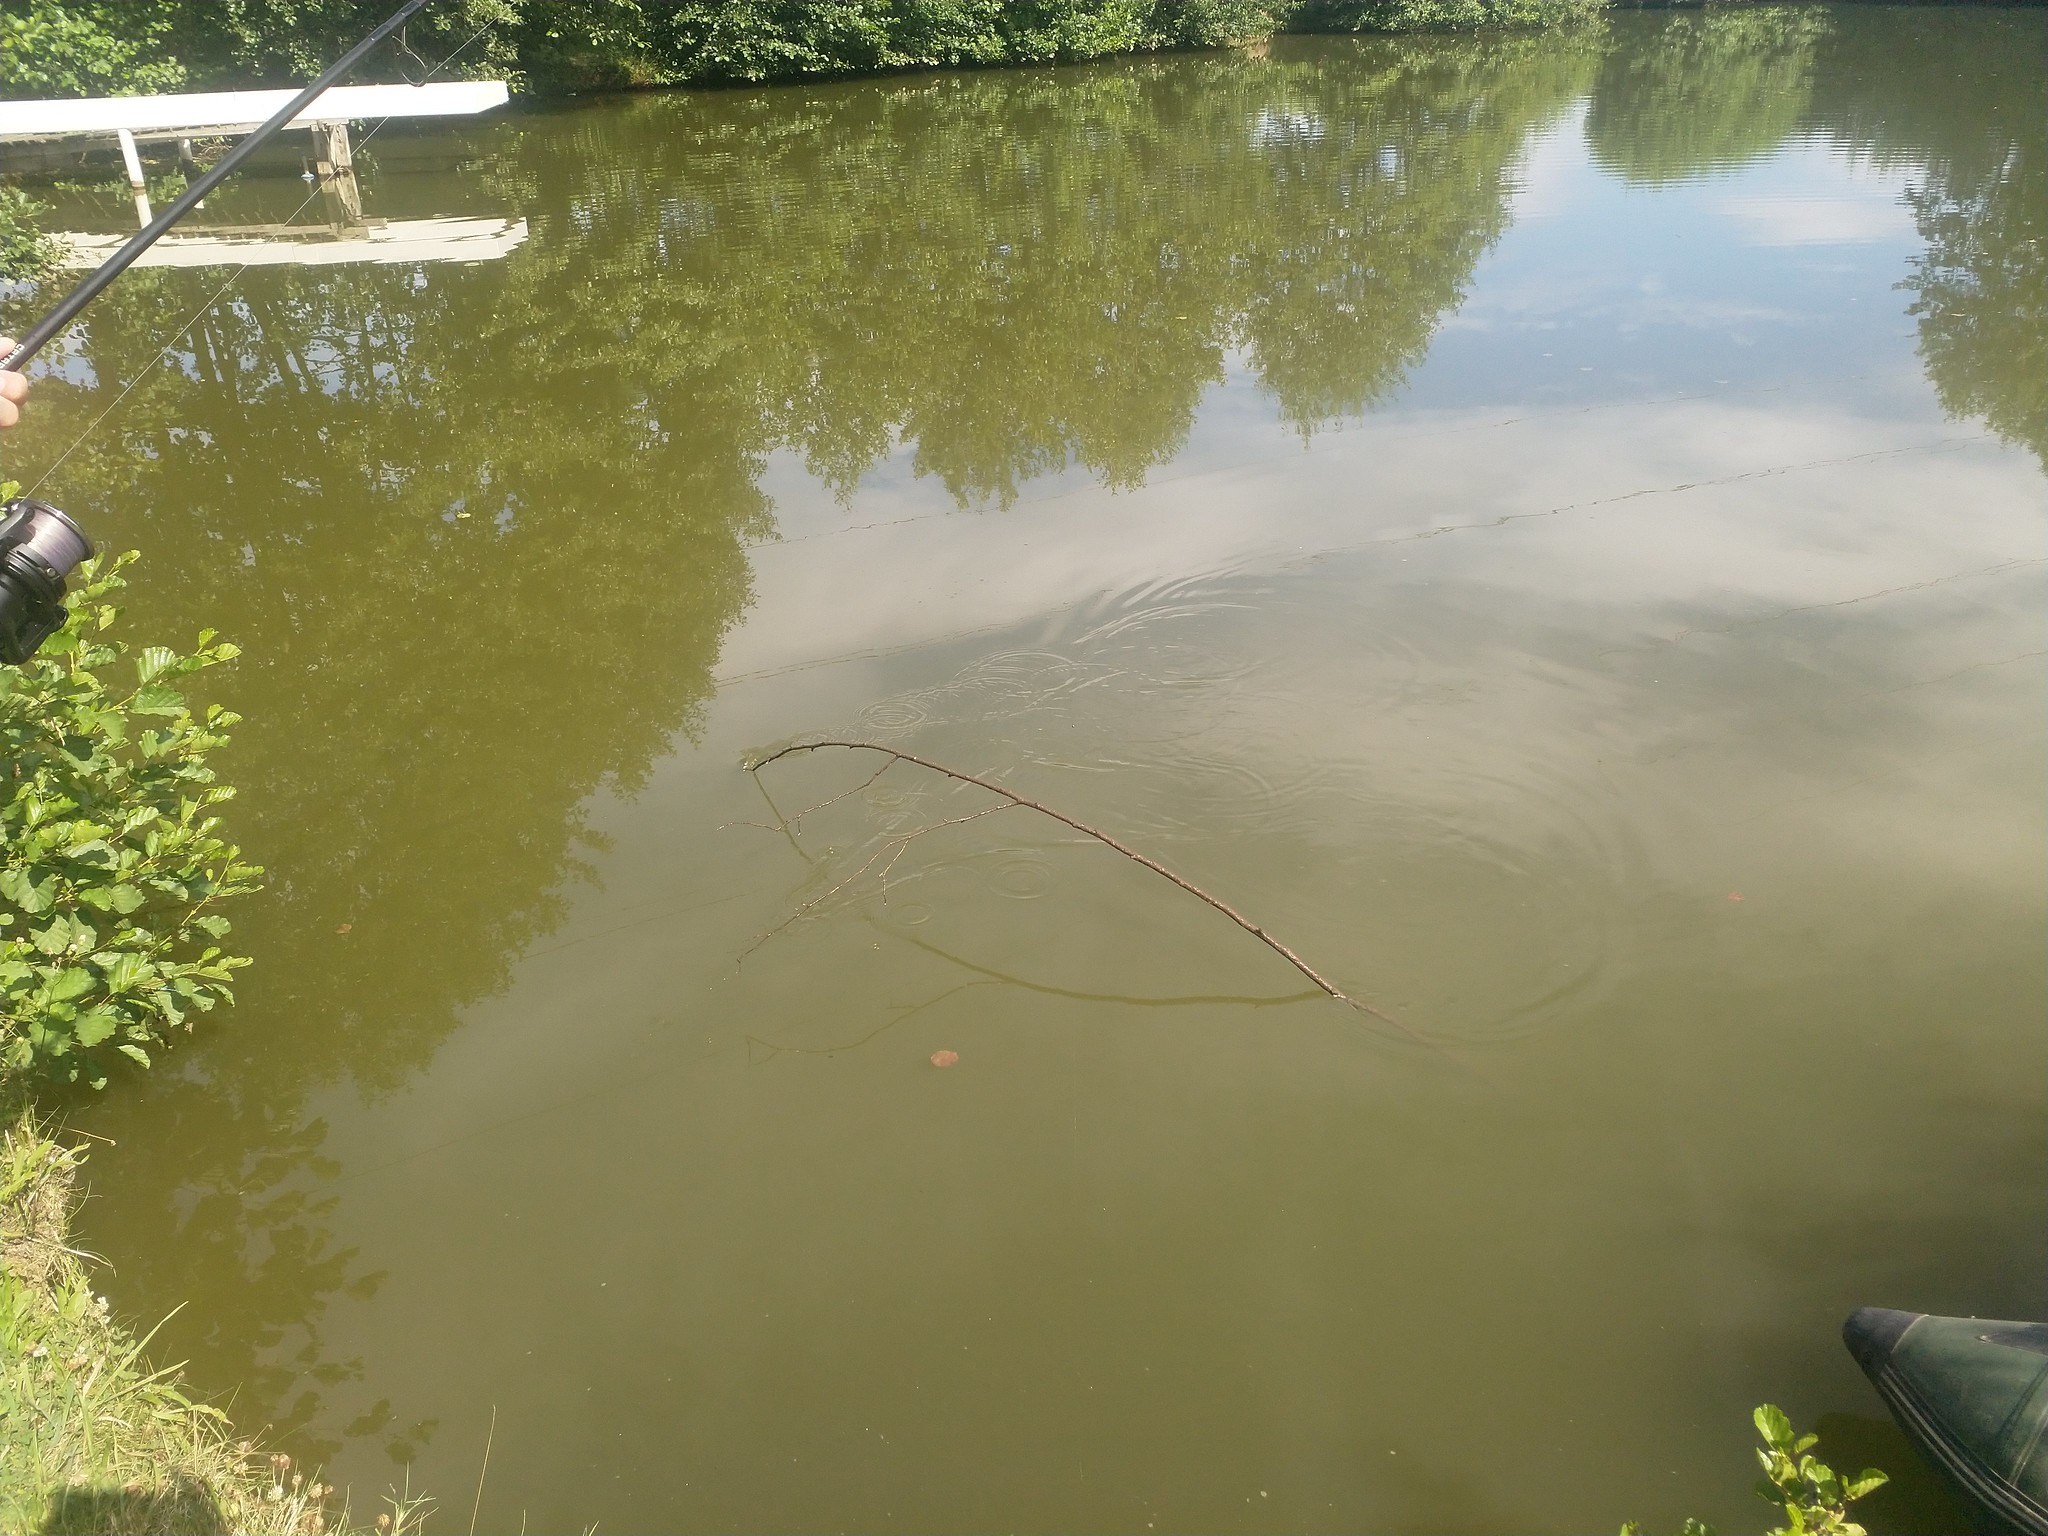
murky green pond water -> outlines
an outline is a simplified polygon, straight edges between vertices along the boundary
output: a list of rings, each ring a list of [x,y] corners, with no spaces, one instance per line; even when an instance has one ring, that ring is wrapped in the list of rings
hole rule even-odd
[[[1835,1335],[1853,1305],[2037,1316],[2044,1229],[2043,521],[2048,501],[2048,176],[2040,137],[2048,11],[1816,9],[1627,16],[1588,38],[1277,42],[1269,53],[597,102],[370,143],[370,214],[524,219],[525,240],[496,261],[252,269],[44,487],[112,544],[142,548],[139,626],[237,637],[236,825],[271,877],[237,928],[257,964],[234,1016],[89,1111],[96,1193],[82,1224],[123,1312],[175,1317],[160,1348],[367,1495],[409,1470],[463,1524],[496,1412],[479,1529],[1577,1532],[1686,1514],[1752,1527],[1747,1409],[1776,1399],[1853,1462],[1904,1456]],[[1320,997],[1270,951],[1158,878],[1024,811],[908,836],[989,802],[927,774],[824,754],[747,776],[747,753],[821,733],[859,735],[988,775],[1115,832],[1240,908],[1425,1042]],[[38,475],[228,274],[139,273],[48,368],[7,468]],[[287,173],[218,200],[223,223],[283,216],[301,195]],[[1946,1518],[1911,1476],[1883,1516],[1895,1532]],[[852,789],[785,837],[761,824]]]

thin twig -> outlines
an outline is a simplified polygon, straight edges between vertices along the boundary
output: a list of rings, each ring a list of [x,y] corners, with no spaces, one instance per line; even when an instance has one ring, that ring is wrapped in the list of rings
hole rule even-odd
[[[996,794],[1009,804],[1032,810],[1073,829],[1127,857],[1204,902],[1273,950],[1328,996],[1399,1029],[1418,1040],[1426,1039],[1397,1019],[1371,1005],[1346,994],[1307,963],[1296,952],[1227,903],[1106,832],[997,783],[897,749],[859,741],[830,739],[789,745],[746,765],[756,777],[760,770],[787,756],[829,748],[877,752]],[[876,861],[873,856],[855,874],[798,912],[811,908],[864,873]],[[794,920],[796,913],[749,950]]]
[[[473,1509],[470,1536],[474,1536],[484,1488],[495,1430],[496,1408],[493,1403],[489,1429],[479,1477],[479,1482]]]
[[[891,849],[895,850],[883,868],[882,876],[885,899],[887,875],[908,845],[926,833],[961,824],[1012,807],[1004,805],[985,808],[964,816],[926,825],[883,841],[860,867],[820,895],[801,904],[780,922],[759,935],[740,952],[737,963],[743,964],[746,958],[774,937],[860,879]]]
[[[766,823],[747,821],[740,821],[722,824],[720,830],[737,826],[742,826],[772,831],[779,831],[793,835],[801,832],[804,820],[810,815],[869,787],[893,766],[893,762],[885,762],[870,778],[855,786],[814,804],[790,817],[785,817],[777,810],[778,822],[772,826]],[[771,809],[775,809],[771,800]]]

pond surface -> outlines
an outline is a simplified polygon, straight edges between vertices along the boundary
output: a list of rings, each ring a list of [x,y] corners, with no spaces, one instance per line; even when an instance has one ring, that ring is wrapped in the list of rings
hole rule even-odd
[[[237,638],[234,824],[271,882],[239,917],[244,1000],[150,1077],[116,1082],[79,1122],[101,1136],[83,1229],[120,1311],[169,1322],[156,1346],[268,1435],[373,1495],[405,1475],[461,1526],[491,1440],[478,1529],[1577,1532],[1684,1516],[1755,1526],[1747,1410],[1777,1400],[1849,1462],[1898,1470],[1880,1530],[1950,1522],[1836,1338],[1854,1305],[2036,1317],[2048,1206],[2042,600],[2048,445],[2048,179],[2040,132],[2048,11],[1805,8],[1627,15],[1586,36],[1399,42],[1287,38],[1264,53],[598,101],[368,144],[370,214],[524,217],[529,238],[498,262],[249,270],[43,487],[115,547],[138,546],[137,630]],[[126,278],[46,375],[7,467],[32,481],[229,277],[216,268]],[[743,770],[749,754],[814,735],[860,736],[987,776],[1113,833],[1231,903],[1397,1025],[1342,1007],[1195,898],[1053,821],[991,804],[984,792],[839,751]],[[284,217],[302,193],[289,165],[217,199],[222,223]]]

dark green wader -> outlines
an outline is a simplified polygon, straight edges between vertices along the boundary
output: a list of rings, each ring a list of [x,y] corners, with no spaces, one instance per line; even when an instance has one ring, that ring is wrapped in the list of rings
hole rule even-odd
[[[2048,1426],[2048,1325],[1945,1317],[1866,1307],[1852,1314],[1843,1327],[1844,1340],[1905,1433],[1957,1489],[1988,1531],[2005,1536],[2048,1536],[2048,1456],[2042,1445]]]

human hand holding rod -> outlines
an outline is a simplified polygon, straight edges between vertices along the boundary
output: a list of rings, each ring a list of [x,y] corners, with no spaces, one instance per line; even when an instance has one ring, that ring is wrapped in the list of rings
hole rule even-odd
[[[21,409],[27,395],[29,386],[27,377],[21,371],[0,371],[0,429],[11,428],[18,424],[21,418]],[[0,355],[12,354],[16,342],[10,337],[0,336]]]

